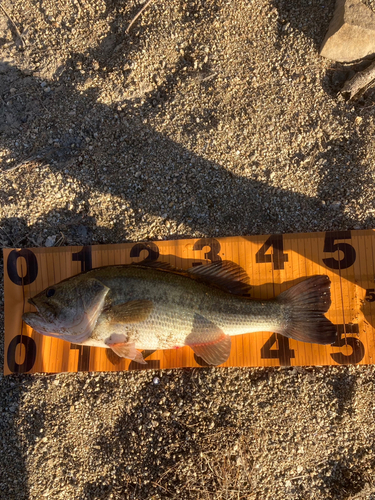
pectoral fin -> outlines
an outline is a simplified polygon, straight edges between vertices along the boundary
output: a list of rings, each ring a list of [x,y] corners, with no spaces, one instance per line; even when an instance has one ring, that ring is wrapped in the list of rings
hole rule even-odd
[[[213,323],[200,315],[196,314],[195,317],[192,331],[186,339],[185,344],[190,346],[196,354],[205,360],[209,364],[217,366],[227,361],[230,354],[231,346],[231,340],[230,336],[225,334],[222,330]]]
[[[125,335],[121,334],[112,334],[109,338],[105,340],[106,345],[116,354],[120,357],[123,357],[134,361],[141,364],[147,364],[142,355],[135,347],[134,342],[127,342]]]

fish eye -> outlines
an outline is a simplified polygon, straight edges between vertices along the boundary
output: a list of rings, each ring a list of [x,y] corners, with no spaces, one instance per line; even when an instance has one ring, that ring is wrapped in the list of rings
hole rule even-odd
[[[47,288],[46,295],[48,298],[52,297],[55,293],[55,289],[51,288],[49,288],[48,290]]]

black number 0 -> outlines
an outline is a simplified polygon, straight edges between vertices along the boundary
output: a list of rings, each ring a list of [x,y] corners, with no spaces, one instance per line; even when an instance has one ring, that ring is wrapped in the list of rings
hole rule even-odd
[[[10,279],[13,283],[20,286],[24,285],[28,285],[35,281],[38,274],[38,263],[35,254],[31,250],[25,249],[19,250],[12,250],[8,256],[7,263],[7,272]],[[21,257],[25,258],[26,264],[26,272],[24,276],[19,276],[17,269],[17,260]]]
[[[19,286],[28,285],[34,282],[38,274],[38,264],[36,256],[31,250],[25,249],[21,249],[19,250],[12,250],[8,256],[7,263],[7,272],[10,280],[15,284]],[[24,373],[30,371],[34,365],[36,358],[36,343],[32,338],[25,335],[16,335],[9,344],[7,352],[7,363],[10,371],[14,373]],[[25,357],[23,363],[19,364],[16,361],[16,349],[19,344],[23,344],[25,351]],[[20,257],[25,258],[26,266],[24,276],[19,276],[17,268],[17,262]]]
[[[32,338],[25,335],[18,335],[13,338],[8,347],[7,354],[7,363],[10,371],[14,373],[25,373],[31,370],[34,365],[36,358],[36,352],[37,350],[35,341]],[[19,344],[23,344],[25,349],[25,357],[23,363],[19,364],[16,361],[16,349]]]

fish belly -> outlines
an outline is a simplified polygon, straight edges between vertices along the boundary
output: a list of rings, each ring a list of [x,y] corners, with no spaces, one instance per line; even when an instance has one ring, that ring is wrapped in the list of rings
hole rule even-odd
[[[123,334],[128,342],[134,342],[137,349],[167,349],[184,346],[186,338],[192,330],[194,315],[191,311],[184,311],[180,309],[166,305],[158,305],[153,311],[147,319],[138,323],[115,323],[108,321],[105,317],[99,318],[98,322],[90,338],[87,342],[87,345],[101,345],[106,348],[105,340],[113,334]]]

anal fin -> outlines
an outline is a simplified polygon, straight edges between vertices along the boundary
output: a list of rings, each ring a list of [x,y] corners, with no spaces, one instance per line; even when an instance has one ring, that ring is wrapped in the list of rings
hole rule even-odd
[[[208,364],[216,366],[226,362],[229,356],[231,349],[231,340],[230,336],[225,334],[222,330],[213,323],[202,316],[196,313],[194,320],[192,331],[186,339],[185,344],[191,347],[195,353],[197,355],[204,359]]]

